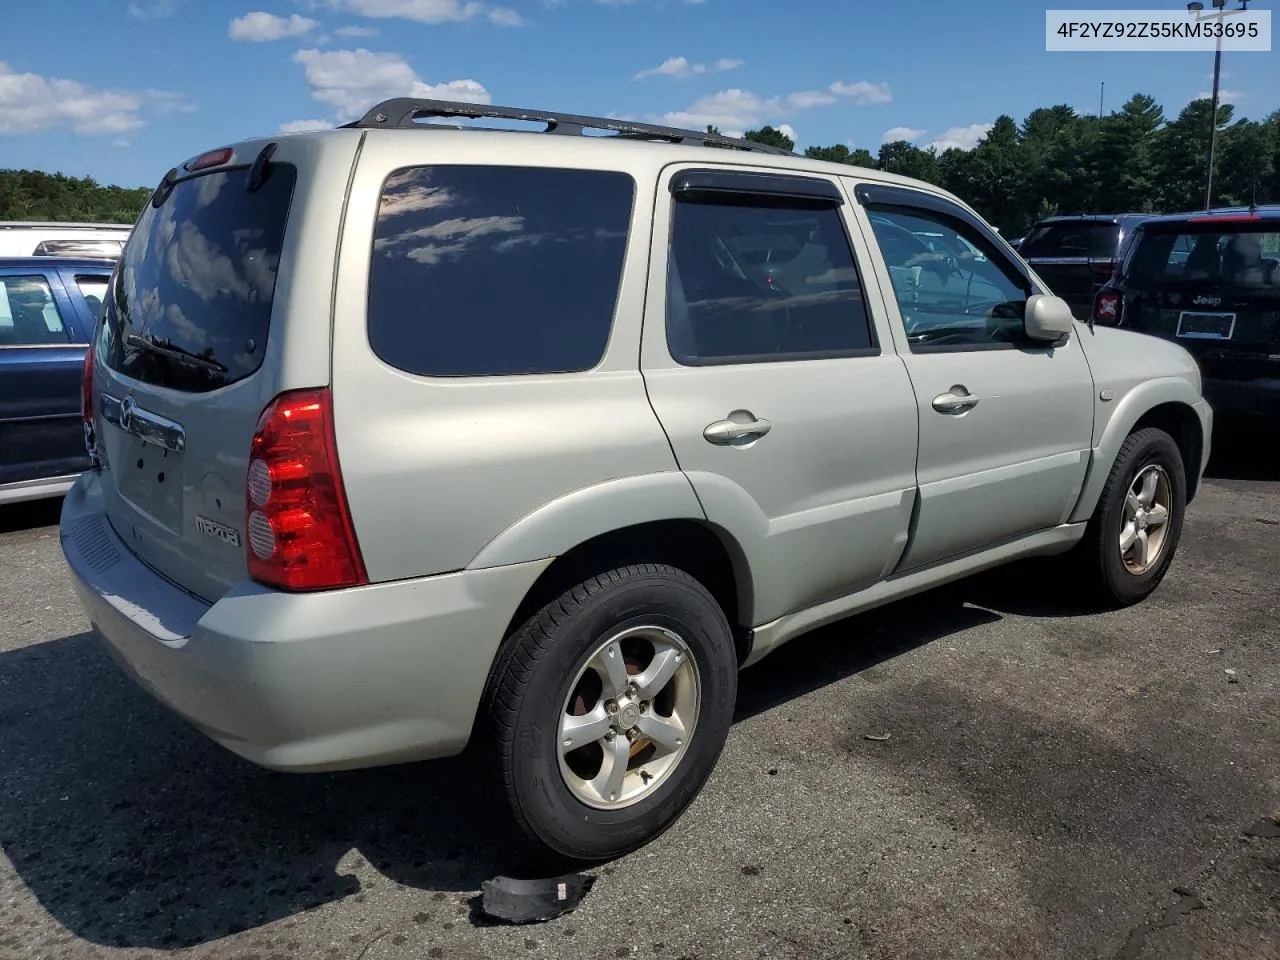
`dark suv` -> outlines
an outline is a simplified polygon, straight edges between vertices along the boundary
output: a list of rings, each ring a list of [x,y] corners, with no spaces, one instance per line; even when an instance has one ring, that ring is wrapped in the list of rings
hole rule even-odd
[[[1020,242],[1017,252],[1029,263],[1055,294],[1067,301],[1077,319],[1087,319],[1097,291],[1111,276],[1136,226],[1150,215],[1127,213],[1107,215],[1065,215],[1046,218],[1037,222]]]
[[[1280,415],[1280,206],[1151,217],[1138,228],[1116,275],[1098,292],[1093,309],[1093,321],[1158,336],[1180,343],[1197,358],[1204,380],[1204,393],[1218,412],[1227,416]]]

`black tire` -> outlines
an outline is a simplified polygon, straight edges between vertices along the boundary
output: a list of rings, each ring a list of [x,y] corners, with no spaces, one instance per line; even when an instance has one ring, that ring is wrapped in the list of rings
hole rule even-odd
[[[1186,503],[1186,473],[1180,450],[1171,436],[1159,428],[1145,428],[1130,435],[1123,444],[1105,484],[1083,540],[1075,552],[1081,571],[1085,576],[1090,600],[1106,608],[1117,609],[1140,603],[1157,588],[1167,573],[1179,545]],[[1172,503],[1163,550],[1155,564],[1142,573],[1135,573],[1127,567],[1120,553],[1119,538],[1124,522],[1124,507],[1130,487],[1141,471],[1153,464],[1163,468],[1169,479]]]
[[[731,725],[736,698],[738,662],[731,629],[721,608],[701,583],[679,569],[659,564],[635,564],[615,569],[578,584],[541,609],[509,638],[496,662],[487,699],[496,774],[515,822],[534,852],[580,862],[599,862],[620,856],[651,841],[671,826],[697,795],[717,764]],[[679,762],[651,794],[622,809],[601,810],[581,802],[564,782],[557,747],[559,718],[573,681],[591,653],[612,633],[640,624],[666,627],[682,637],[694,657],[702,694],[693,734]]]

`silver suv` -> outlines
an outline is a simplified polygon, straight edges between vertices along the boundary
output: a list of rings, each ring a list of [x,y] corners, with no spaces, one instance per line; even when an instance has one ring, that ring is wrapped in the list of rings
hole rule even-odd
[[[993,230],[960,200],[930,185],[697,132],[469,104],[397,99],[340,130],[250,140],[194,158],[165,175],[138,221],[114,275],[85,370],[85,431],[96,465],[65,498],[60,539],[86,612],[122,666],[159,699],[234,753],[276,771],[323,771],[420,760],[479,749],[526,838],[559,855],[593,862],[637,847],[667,828],[698,793],[719,757],[733,718],[738,671],[807,630],[992,566],[1035,555],[1069,554],[1080,575],[1066,586],[1115,606],[1141,601],[1165,576],[1209,452],[1212,418],[1189,353],[1157,338],[1082,325]],[[532,132],[438,122],[464,116],[537,122]]]

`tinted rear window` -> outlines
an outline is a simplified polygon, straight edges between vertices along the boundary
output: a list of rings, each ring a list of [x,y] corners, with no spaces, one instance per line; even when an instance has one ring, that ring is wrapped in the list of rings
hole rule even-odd
[[[1108,259],[1116,256],[1120,230],[1118,224],[1087,221],[1064,221],[1037,225],[1031,230],[1019,247],[1019,253],[1025,258],[1047,258],[1090,257]]]
[[[118,277],[107,303],[108,366],[130,377],[163,386],[193,392],[211,390],[245,378],[261,367],[268,337],[279,259],[297,172],[290,164],[272,163],[265,181],[253,192],[246,191],[247,169],[214,173],[179,182],[158,210],[148,203],[125,248]]]
[[[387,363],[411,373],[429,376],[482,376],[583,371],[596,365],[602,358],[612,326],[633,203],[634,181],[618,172],[493,166],[439,166],[400,169],[387,179],[381,197],[369,279],[368,330],[372,350]]]
[[[1280,223],[1254,225],[1232,224],[1217,225],[1207,224],[1158,229],[1147,228],[1138,233],[1125,269],[1125,281],[1134,287],[1150,289],[1170,285],[1202,285],[1229,290],[1280,293]]]

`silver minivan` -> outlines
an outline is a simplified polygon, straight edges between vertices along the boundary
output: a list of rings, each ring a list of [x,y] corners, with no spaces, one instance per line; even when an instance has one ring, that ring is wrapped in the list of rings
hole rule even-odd
[[[60,538],[79,594],[98,634],[136,681],[214,740],[260,766],[301,773],[424,760],[478,746],[522,836],[560,855],[590,861],[634,849],[667,828],[700,792],[730,732],[738,673],[796,635],[874,606],[1025,556],[1064,554],[1079,575],[1058,587],[1114,606],[1139,602],[1165,577],[1209,453],[1212,422],[1194,361],[1176,344],[1082,324],[972,208],[935,186],[710,134],[519,109],[399,99],[338,130],[254,139],[213,150],[168,171],[141,215],[114,274],[85,369],[85,436],[96,463],[65,498]],[[461,116],[536,123],[532,131],[442,126]]]

